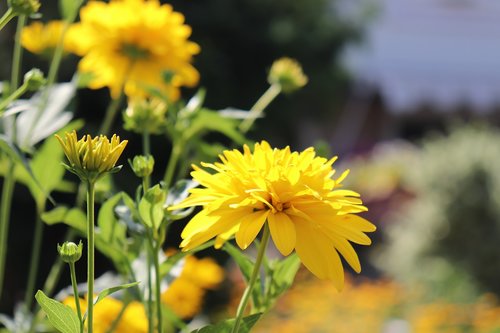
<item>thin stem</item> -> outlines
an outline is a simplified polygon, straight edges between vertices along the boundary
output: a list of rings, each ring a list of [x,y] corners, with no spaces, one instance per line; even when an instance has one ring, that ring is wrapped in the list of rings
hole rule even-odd
[[[107,135],[108,135],[111,129],[113,123],[115,119],[122,101],[124,95],[122,90],[117,98],[112,100],[107,109],[105,114],[105,118],[99,130],[98,134]]]
[[[147,269],[148,295],[147,300],[148,314],[148,331],[149,333],[153,333],[154,329],[153,312],[153,288],[151,271],[152,263],[152,246],[149,246],[147,253]],[[149,245],[152,244],[149,240]],[[149,239],[151,238],[149,235]]]
[[[74,296],[77,313],[79,319],[80,325],[80,332],[83,333],[84,327],[83,323],[83,319],[80,304],[79,295],[77,283],[75,267],[75,263],[70,261],[69,265],[70,269],[71,281],[73,289]]]
[[[161,249],[161,246],[158,241],[157,247],[153,253],[153,262],[155,270],[155,297],[156,301],[157,323],[157,333],[163,333],[162,317],[161,304],[161,282],[160,269],[159,258],[158,254]]]
[[[266,223],[262,239],[252,273],[246,289],[245,290],[238,307],[237,310],[235,323],[232,329],[231,333],[238,333],[239,329],[246,307],[250,298],[251,294],[260,272],[260,267],[266,251],[269,238],[270,234],[268,225]]]
[[[36,280],[40,259],[41,249],[43,236],[44,224],[41,219],[41,215],[46,201],[43,201],[43,204],[37,204],[37,215],[35,223],[35,228],[33,238],[33,245],[31,255],[30,266],[28,276],[28,281],[26,290],[25,299],[24,303],[27,309],[31,308],[33,300]]]
[[[10,215],[11,205],[15,182],[15,161],[10,160],[7,174],[5,176],[3,185],[1,201],[0,206],[0,300],[2,295],[5,270],[6,255]]]
[[[93,303],[94,295],[93,297],[94,289],[94,221],[94,197],[95,195],[94,190],[95,182],[89,180],[87,183],[87,240],[88,238],[87,251],[88,254],[87,258],[88,262],[87,273],[87,285],[88,289],[87,298],[88,305],[87,310],[87,319],[88,333],[92,333],[93,329]]]
[[[10,22],[16,15],[12,9],[12,8],[9,7],[8,9],[0,19],[0,30],[2,30],[8,22]]]
[[[255,121],[263,112],[266,107],[278,96],[281,91],[281,86],[277,84],[272,84],[257,101],[252,107],[249,112],[248,118],[244,119],[240,125],[239,128],[242,133],[246,133],[251,127]]]
[[[182,151],[182,144],[174,142],[171,154],[165,173],[164,179],[165,185],[167,189],[170,187],[178,161],[181,155]]]
[[[22,48],[20,40],[21,32],[24,27],[26,23],[26,15],[20,15],[18,18],[17,26],[16,30],[14,47],[13,54],[13,59],[11,77],[11,89],[16,89],[19,85],[20,74],[22,61]]]
[[[23,95],[27,90],[28,89],[28,85],[27,84],[23,84],[18,88],[11,94],[0,103],[0,115],[1,115],[6,107],[13,101],[17,99]]]
[[[151,153],[150,152],[151,143],[150,145],[150,134],[148,131],[144,131],[142,135],[143,141],[143,155],[148,157]],[[150,179],[151,179],[150,175],[143,177],[143,189],[144,193],[149,189],[150,185]]]

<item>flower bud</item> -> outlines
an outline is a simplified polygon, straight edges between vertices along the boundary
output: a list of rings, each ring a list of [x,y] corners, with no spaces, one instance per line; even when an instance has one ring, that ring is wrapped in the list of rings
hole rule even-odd
[[[303,73],[301,65],[295,60],[287,57],[283,57],[275,61],[271,67],[268,77],[268,82],[271,84],[275,84],[279,85],[284,93],[289,93],[294,91],[302,87],[306,84],[308,80],[307,76]]]
[[[129,105],[124,114],[124,128],[130,131],[141,133],[159,134],[163,133],[166,123],[167,104],[161,99],[152,97],[152,98],[145,99],[140,98],[129,101]]]
[[[82,255],[82,253],[83,245],[81,240],[77,246],[74,242],[64,242],[61,247],[58,243],[58,251],[61,258],[64,262],[69,263],[74,263],[80,259]]]
[[[37,68],[33,68],[28,72],[24,75],[24,84],[26,84],[29,91],[35,91],[42,87],[46,82],[46,80],[43,73],[38,69]]]
[[[142,178],[149,176],[152,172],[154,167],[154,160],[153,156],[149,155],[145,156],[139,155],[140,156],[135,156],[131,164],[131,166],[136,176]]]
[[[8,0],[8,3],[13,12],[18,15],[31,15],[35,13],[39,10],[40,6],[40,2],[37,0]]]

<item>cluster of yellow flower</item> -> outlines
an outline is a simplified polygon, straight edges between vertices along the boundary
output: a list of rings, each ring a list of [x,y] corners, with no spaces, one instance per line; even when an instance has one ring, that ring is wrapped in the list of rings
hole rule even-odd
[[[294,286],[279,300],[277,305],[256,326],[254,332],[279,332],[294,333],[325,332],[348,333],[386,332],[439,333],[494,333],[500,331],[500,306],[497,299],[491,295],[485,295],[474,303],[454,303],[440,299],[430,303],[422,300],[422,295],[417,291],[408,289],[394,282],[386,280],[365,280],[359,283],[354,283],[347,279],[346,287],[341,294],[325,281],[312,279],[301,271]]]

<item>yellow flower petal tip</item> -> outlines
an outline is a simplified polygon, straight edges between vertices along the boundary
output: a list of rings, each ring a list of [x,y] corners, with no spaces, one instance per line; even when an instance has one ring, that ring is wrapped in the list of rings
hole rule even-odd
[[[97,136],[93,138],[89,135],[85,135],[79,140],[75,131],[68,133],[66,131],[64,139],[57,135],[54,136],[58,139],[69,162],[68,169],[79,176],[83,181],[95,181],[107,172],[112,172],[117,169],[116,164],[128,142],[127,140],[120,141],[120,138],[114,134],[110,140],[104,135]]]
[[[305,266],[319,278],[332,280],[337,289],[343,289],[344,274],[340,256],[358,273],[361,269],[360,261],[350,242],[368,246],[372,240],[365,234],[376,230],[374,225],[356,214],[368,210],[362,204],[359,194],[342,187],[341,182],[347,174],[343,172],[338,178],[334,178],[333,159],[327,159],[317,156],[313,148],[309,148],[301,152],[292,152],[289,147],[282,149],[274,149],[265,141],[255,144],[253,151],[245,145],[243,151],[233,150],[224,151],[220,156],[220,162],[212,163],[201,163],[202,167],[195,167],[192,176],[202,187],[192,191],[188,198],[170,209],[175,209],[198,206],[203,208],[186,226],[181,236],[183,240],[180,246],[185,250],[192,249],[214,238],[219,246],[226,240],[234,236],[239,247],[245,249],[253,242],[267,222],[272,239],[278,250],[285,256],[295,251]]]

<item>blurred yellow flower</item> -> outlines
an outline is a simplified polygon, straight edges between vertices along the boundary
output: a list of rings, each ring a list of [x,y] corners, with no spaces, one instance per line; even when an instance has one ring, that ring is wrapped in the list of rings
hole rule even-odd
[[[109,2],[91,1],[80,10],[81,22],[74,25],[70,30],[69,37],[74,53],[83,57],[79,64],[79,71],[93,74],[89,87],[93,89],[109,87],[113,97],[117,97],[123,85],[127,95],[145,95],[144,87],[153,87],[164,90],[171,99],[178,99],[180,86],[194,86],[199,81],[199,73],[191,64],[192,57],[201,50],[197,44],[188,40],[192,29],[184,23],[184,16],[180,13],[174,12],[171,6],[155,0],[112,0]],[[161,74],[166,72],[170,82],[166,83]]]
[[[114,331],[116,333],[142,333],[148,331],[148,322],[145,310],[143,304],[136,301],[131,301],[126,307]],[[106,333],[111,327],[121,311],[125,304],[117,299],[110,297],[106,297],[97,304],[94,309],[94,333]],[[75,302],[74,297],[68,297],[62,302],[76,311]],[[83,299],[80,299],[80,304],[81,308],[87,308],[87,300]]]
[[[191,318],[201,311],[205,292],[202,288],[191,281],[181,278],[177,278],[171,283],[166,291],[162,293],[161,298],[162,303],[166,304],[175,313],[181,318]]]
[[[51,57],[55,48],[58,43],[62,33],[64,25],[64,21],[54,20],[56,21],[51,21],[46,24],[36,21],[22,29],[21,34],[21,45],[26,49],[32,53],[42,55],[47,57]]]
[[[289,93],[301,88],[307,84],[308,80],[307,76],[303,73],[301,65],[296,60],[286,57],[284,57],[277,60],[272,64],[268,77],[268,82],[271,84],[278,84],[281,88],[284,93]]]
[[[207,289],[214,289],[224,280],[224,271],[212,258],[205,258],[199,259],[194,256],[189,256],[185,258],[184,265],[180,276],[171,283],[161,297],[163,303],[167,305],[181,318],[191,318],[201,311],[205,294]]]
[[[78,140],[76,131],[65,134],[65,141],[57,135],[55,135],[59,141],[70,164],[71,171],[78,175],[81,179],[95,180],[105,173],[110,171],[114,168],[128,141],[126,140],[120,141],[119,137],[115,135],[112,136],[111,141],[104,135],[92,138],[89,134]]]
[[[196,166],[190,175],[205,188],[192,189],[188,198],[170,210],[194,206],[203,206],[203,210],[193,217],[181,234],[183,251],[190,250],[216,237],[216,247],[221,247],[224,242],[234,235],[240,248],[245,249],[251,244],[267,221],[273,241],[279,251],[286,256],[295,250],[305,266],[319,278],[332,280],[338,290],[342,289],[344,281],[343,269],[339,253],[344,257],[349,264],[358,273],[361,269],[358,257],[350,242],[365,245],[371,244],[371,239],[364,233],[376,230],[375,225],[354,214],[366,210],[356,192],[341,188],[341,183],[349,171],[345,172],[336,179],[332,178],[335,172],[332,166],[336,158],[327,159],[316,156],[313,147],[300,152],[291,152],[289,148],[273,150],[267,142],[256,143],[253,154],[249,147],[245,145],[243,155],[239,150],[225,151],[220,157],[222,163],[201,163],[205,168],[215,170],[212,174]]]

